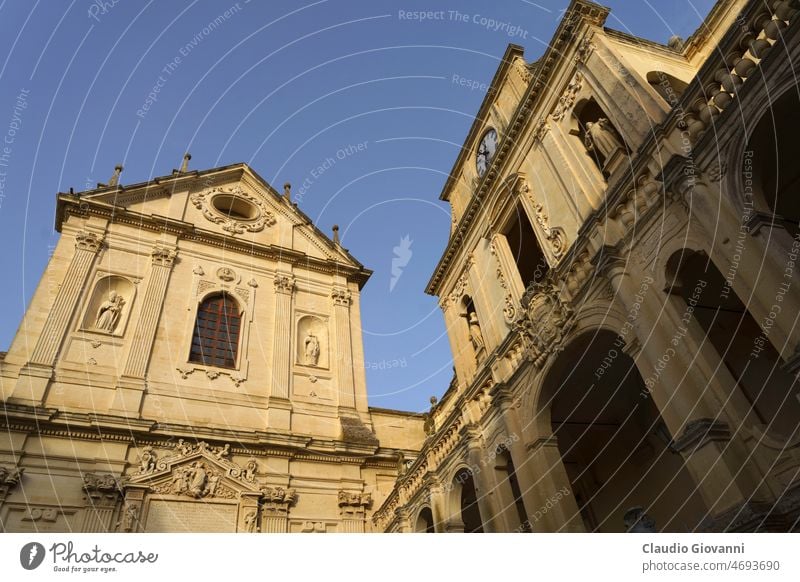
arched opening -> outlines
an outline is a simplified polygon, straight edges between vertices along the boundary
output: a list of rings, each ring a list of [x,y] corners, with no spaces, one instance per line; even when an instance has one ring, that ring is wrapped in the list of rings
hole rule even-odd
[[[789,438],[800,429],[800,393],[796,379],[781,368],[782,360],[765,333],[707,255],[696,251],[684,250],[674,254],[667,263],[668,279],[675,282],[670,292],[681,298],[687,314],[698,323],[717,352],[751,406],[758,421],[767,427],[768,431],[782,438]]]
[[[218,293],[204,299],[198,308],[190,352],[190,362],[216,367],[231,368],[236,368],[241,321],[239,305],[231,296],[225,293]]]
[[[551,427],[581,515],[588,531],[623,532],[627,530],[625,516],[633,507],[641,507],[654,519],[656,531],[692,531],[706,513],[693,480],[685,469],[682,457],[670,448],[671,439],[632,359],[621,350],[625,343],[612,332],[600,330],[584,334],[572,342],[558,358],[546,375],[543,395],[549,395]]]
[[[527,214],[521,204],[518,204],[510,219],[500,234],[505,237],[517,269],[523,288],[535,282],[541,281],[549,271],[549,266],[534,231]]]
[[[800,109],[800,87],[794,87],[782,95],[772,103],[770,109],[761,117],[750,138],[743,162],[743,173],[747,172],[752,157],[753,187],[760,209],[778,215],[789,232],[795,237],[800,231],[800,166],[797,162],[800,157],[800,119],[797,114]]]
[[[433,515],[431,509],[428,507],[424,507],[420,512],[416,522],[414,531],[418,533],[435,533]]]
[[[575,105],[572,114],[576,124],[570,132],[578,138],[587,155],[593,160],[604,176],[608,178],[624,160],[627,152],[624,141],[620,134],[607,115],[593,97],[581,101]]]
[[[470,470],[464,468],[457,473],[454,479],[454,484],[457,488],[460,511],[460,516],[464,529],[464,533],[484,533],[481,516],[478,504],[477,495],[473,474]]]
[[[688,86],[688,84],[674,76],[662,71],[649,71],[646,76],[647,81],[653,88],[670,106],[674,106]]]

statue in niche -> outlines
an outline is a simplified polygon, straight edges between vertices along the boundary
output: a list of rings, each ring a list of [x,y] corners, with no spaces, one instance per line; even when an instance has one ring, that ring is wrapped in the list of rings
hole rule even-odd
[[[477,315],[475,311],[471,311],[466,314],[461,315],[467,319],[469,332],[469,336],[476,355],[484,349],[485,344],[480,325]]]
[[[309,332],[304,341],[304,348],[305,364],[312,366],[317,366],[320,354],[320,344],[318,338],[311,332]]]
[[[126,532],[131,532],[135,529],[138,519],[139,510],[137,505],[127,505],[125,511],[123,519],[123,530]]]
[[[600,118],[595,122],[587,122],[584,143],[588,152],[596,152],[602,156],[606,161],[619,149],[623,147],[616,133],[607,118]]]
[[[125,302],[124,298],[115,291],[111,290],[108,295],[108,299],[101,304],[97,313],[95,325],[96,329],[112,334],[119,321],[121,312]]]

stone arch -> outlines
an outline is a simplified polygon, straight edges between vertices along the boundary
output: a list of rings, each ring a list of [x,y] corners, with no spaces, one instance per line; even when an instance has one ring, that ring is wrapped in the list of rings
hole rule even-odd
[[[759,86],[759,90],[748,94],[747,99],[757,104],[752,115],[747,116],[755,122],[748,125],[743,132],[737,132],[736,137],[728,146],[720,161],[721,167],[726,169],[724,182],[730,198],[738,210],[745,208],[745,196],[747,178],[744,174],[746,157],[754,144],[753,139],[758,132],[760,125],[765,122],[769,130],[775,130],[776,126],[771,121],[779,118],[789,124],[780,128],[788,134],[793,129],[797,132],[796,109],[788,115],[782,115],[774,110],[774,106],[783,99],[792,98],[796,103],[800,98],[800,87],[794,72],[790,71],[778,80],[771,89]],[[769,203],[759,190],[752,187],[755,210],[771,213]],[[795,142],[800,138],[795,137]]]
[[[97,280],[87,305],[81,325],[81,329],[117,336],[123,335],[132,309],[136,292],[136,287],[130,279],[117,275],[106,275]]]
[[[672,439],[653,401],[648,397],[642,375],[633,359],[624,352],[624,344],[615,330],[601,327],[582,331],[571,337],[565,348],[541,373],[542,381],[537,400],[537,425],[543,432],[549,423],[550,431],[538,436],[557,442],[559,458],[551,463],[550,471],[565,471],[587,531],[626,532],[624,516],[631,508],[641,506],[655,519],[658,531],[683,531],[686,527],[694,529],[705,512],[698,490],[685,468],[683,459],[671,449]]]
[[[423,505],[417,513],[414,522],[414,532],[419,533],[435,533],[434,524],[434,520],[432,510],[429,505]]]

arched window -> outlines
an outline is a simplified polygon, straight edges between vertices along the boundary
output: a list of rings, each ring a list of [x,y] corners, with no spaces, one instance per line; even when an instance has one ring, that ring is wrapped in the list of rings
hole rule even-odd
[[[241,321],[239,307],[236,301],[226,294],[218,294],[206,298],[198,308],[189,361],[209,366],[232,368],[236,366]]]

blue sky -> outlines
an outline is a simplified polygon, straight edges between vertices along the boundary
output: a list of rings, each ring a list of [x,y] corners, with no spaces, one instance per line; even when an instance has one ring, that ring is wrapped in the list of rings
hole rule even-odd
[[[74,187],[77,192],[109,178],[116,163],[124,163],[123,185],[170,173],[190,150],[194,169],[245,161],[277,188],[289,180],[302,209],[326,232],[339,223],[344,246],[375,273],[361,295],[368,388],[371,406],[425,411],[430,395],[442,395],[452,376],[451,353],[436,300],[423,291],[446,243],[450,223],[448,207],[437,198],[508,42],[524,45],[528,61],[542,54],[568,2],[564,0],[442,1],[209,1],[177,2],[0,0],[0,133],[13,139],[0,172],[0,236],[4,282],[0,288],[0,351],[8,347],[59,235],[53,230],[55,193]],[[671,34],[690,35],[713,4],[713,0],[613,0],[607,26],[665,43]],[[392,251],[405,236],[408,261],[392,284]],[[444,11],[444,19],[419,22],[406,15],[417,10]],[[503,24],[493,31],[481,24],[483,17]],[[475,81],[475,88],[452,82],[455,76]]]

